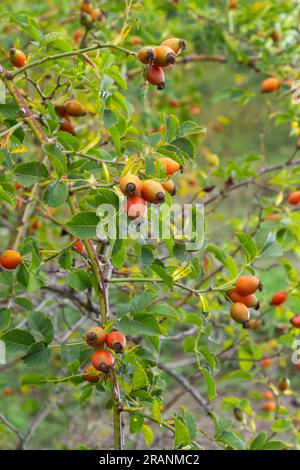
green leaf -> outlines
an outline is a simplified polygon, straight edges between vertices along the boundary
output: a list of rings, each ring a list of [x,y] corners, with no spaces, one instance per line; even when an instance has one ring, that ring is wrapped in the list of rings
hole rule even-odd
[[[243,250],[245,253],[247,261],[247,263],[249,263],[253,261],[257,254],[257,248],[255,243],[253,239],[248,235],[242,232],[236,232],[236,235],[240,242]]]
[[[70,287],[71,287],[78,292],[83,291],[92,287],[94,283],[94,280],[92,275],[81,269],[79,269],[74,272],[70,274],[67,281]]]
[[[245,443],[239,435],[234,432],[230,431],[224,431],[219,435],[217,435],[216,440],[225,444],[234,450],[244,450],[246,449],[246,445]]]
[[[252,441],[250,446],[250,450],[258,450],[262,449],[266,442],[267,438],[267,433],[265,432],[260,432]]]
[[[28,366],[34,368],[38,369],[42,369],[46,367],[50,359],[51,355],[50,350],[46,348],[45,343],[41,342],[33,344],[29,347],[27,354],[23,358],[24,363]]]
[[[185,137],[183,137],[175,140],[171,142],[172,146],[173,146],[178,149],[179,152],[182,157],[191,159],[194,157],[195,151],[194,147],[191,141]]]
[[[206,131],[205,127],[201,126],[196,123],[192,121],[186,121],[180,125],[178,130],[177,137],[186,137],[190,135],[197,134],[204,134],[207,132]]]
[[[179,125],[179,121],[178,118],[173,115],[165,115],[164,118],[164,120],[166,128],[166,138],[167,142],[171,142],[176,138],[178,130]]]
[[[143,367],[139,364],[137,364],[137,368],[136,366],[133,376],[132,383],[132,389],[134,390],[138,390],[145,387],[146,386],[148,382],[148,378],[146,373]]]
[[[12,206],[15,206],[15,202],[12,196],[6,192],[2,186],[0,186],[0,202],[1,200],[6,202]]]
[[[168,274],[163,264],[160,260],[156,260],[151,266],[151,268],[166,284],[170,289],[172,289],[174,284],[174,281],[171,275]]]
[[[54,330],[53,325],[49,317],[43,313],[38,311],[34,311],[30,313],[29,320],[29,326],[33,333],[36,334],[48,344],[50,344],[53,339],[54,335]]]
[[[82,349],[82,345],[80,344],[73,344],[75,345],[69,344],[62,344],[61,347],[61,357],[63,362],[67,365],[69,365],[75,363],[75,362],[80,360],[81,351]]]
[[[159,401],[155,400],[154,399],[152,406],[152,414],[154,418],[155,418],[158,423],[161,423],[162,418],[161,411],[161,403]]]
[[[147,446],[150,446],[152,443],[154,439],[154,434],[152,430],[148,425],[144,424],[143,423],[142,430],[144,438],[144,440]]]
[[[174,419],[175,425],[174,448],[176,449],[184,447],[190,444],[191,440],[189,431],[186,425],[180,420],[176,418]]]
[[[137,433],[142,431],[142,429],[144,422],[144,417],[137,413],[130,413],[130,432],[133,433]]]
[[[261,450],[282,450],[286,448],[286,444],[282,443],[284,442],[276,441],[270,441],[264,445]]]
[[[26,331],[19,329],[16,329],[8,331],[1,336],[1,340],[5,342],[8,351],[16,353],[25,352],[35,341],[34,337]]]
[[[271,430],[276,433],[285,432],[292,427],[290,420],[281,418],[283,419],[279,419],[274,422],[271,427]]]
[[[0,331],[2,331],[8,329],[10,325],[11,319],[11,310],[8,308],[1,308],[0,311]]]
[[[80,212],[72,217],[72,219],[66,224],[71,233],[77,238],[83,240],[92,238],[96,236],[96,227],[99,222],[99,218],[95,213],[91,212]]]
[[[27,374],[21,377],[21,385],[43,385],[47,383],[48,382],[47,378],[40,374],[34,373],[30,374]]]
[[[119,119],[117,114],[109,109],[105,109],[103,115],[104,113],[104,124],[106,128],[109,128],[117,124]]]
[[[204,376],[205,377],[208,395],[208,399],[211,400],[215,398],[216,394],[216,385],[214,379],[212,375],[207,369],[202,367],[200,370]]]
[[[154,315],[168,318],[172,318],[176,320],[180,320],[180,316],[177,310],[169,305],[167,304],[157,304],[150,307],[149,312],[150,315]]]
[[[44,146],[44,149],[48,156],[54,169],[55,170],[58,177],[60,177],[64,175],[67,171],[67,158],[66,156],[56,144],[49,144]]]
[[[55,180],[47,187],[43,195],[43,199],[46,204],[50,207],[54,207],[54,208],[58,207],[64,203],[67,199],[68,195],[68,191],[67,186],[63,182],[56,180]]]
[[[42,180],[47,179],[49,175],[46,167],[44,164],[37,162],[33,161],[28,163],[23,163],[16,166],[13,171],[16,176],[18,182],[24,187],[28,187]]]

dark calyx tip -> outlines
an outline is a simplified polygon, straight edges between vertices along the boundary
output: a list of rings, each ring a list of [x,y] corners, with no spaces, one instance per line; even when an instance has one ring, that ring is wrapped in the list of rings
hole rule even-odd
[[[263,283],[260,281],[258,288],[259,291],[262,291],[264,287]]]
[[[16,53],[16,49],[14,48],[10,48],[9,51],[11,54],[15,54]]]
[[[169,64],[174,64],[176,62],[176,58],[175,54],[170,52],[167,56],[167,60]]]
[[[255,310],[259,310],[260,308],[260,302],[259,300],[254,308]]]
[[[249,329],[250,325],[250,324],[249,320],[247,320],[242,324],[244,325],[242,325],[244,329]]]
[[[97,337],[96,333],[92,332],[88,332],[90,333],[87,333],[86,338],[87,343],[92,346],[97,345]]]
[[[99,370],[105,374],[109,374],[110,370],[110,366],[106,365],[108,364],[102,363],[100,364],[99,365]]]
[[[126,185],[126,194],[130,195],[134,195],[136,192],[136,185],[133,183],[131,182]]]
[[[159,202],[164,202],[165,200],[165,194],[162,192],[158,192],[156,195],[156,200]]]
[[[185,40],[181,39],[179,43],[180,47],[181,50],[185,50],[187,46],[187,44]]]
[[[159,90],[163,90],[165,87],[165,82],[161,82],[157,85],[157,89]]]
[[[123,349],[123,347],[121,343],[115,343],[113,347],[114,351],[119,354],[122,353]]]

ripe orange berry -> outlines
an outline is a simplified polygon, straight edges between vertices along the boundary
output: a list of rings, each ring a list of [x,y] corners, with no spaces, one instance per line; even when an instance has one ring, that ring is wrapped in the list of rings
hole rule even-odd
[[[274,392],[273,394],[272,390],[266,390],[263,394],[263,398],[266,400],[273,400],[274,396]]]
[[[298,205],[300,202],[300,191],[295,191],[290,194],[288,198],[288,202],[292,205]]]
[[[260,304],[258,299],[257,298],[254,294],[243,296],[238,293],[236,289],[233,289],[229,291],[228,290],[227,294],[230,300],[235,303],[238,302],[242,303],[248,307],[258,309]]]
[[[298,368],[296,369],[300,371],[300,362],[296,364],[295,363],[295,367]]]
[[[126,204],[126,211],[127,217],[131,220],[137,219],[139,217],[143,217],[145,214],[147,210],[147,204],[145,200],[140,196],[132,196],[127,199]]]
[[[100,350],[96,350],[92,355],[91,359],[93,367],[97,370],[102,372],[106,374],[108,374],[111,368],[113,368],[114,364],[114,358],[111,353],[105,350],[101,349]]]
[[[130,174],[129,174],[122,177],[119,184],[121,190],[125,195],[130,196],[140,195],[142,190],[142,186],[143,186],[142,182],[138,176]]]
[[[60,123],[59,130],[62,131],[72,134],[70,135],[75,135],[76,133],[73,124],[68,119],[65,119]]]
[[[137,36],[132,36],[130,39],[130,44],[133,45],[133,46],[142,44],[142,42],[143,42],[141,38]]]
[[[148,64],[154,61],[155,57],[155,55],[154,48],[150,46],[145,46],[139,50],[137,54],[137,57],[140,62],[144,64]]]
[[[143,182],[142,193],[142,197],[147,201],[153,203],[161,203],[165,201],[165,194],[164,189],[161,184],[153,180],[147,180]]]
[[[265,220],[272,221],[279,221],[281,218],[279,214],[270,214],[266,216],[265,219]]]
[[[5,387],[3,390],[3,395],[7,397],[10,396],[12,396],[14,393],[14,391],[12,387]]]
[[[80,43],[83,36],[83,32],[79,29],[75,31],[73,35],[73,39],[76,44],[79,44]]]
[[[151,66],[150,66],[147,72],[146,78],[149,83],[153,85],[156,85],[158,90],[161,90],[165,88],[165,76],[164,72],[161,67],[155,66],[157,65],[153,65]]]
[[[174,52],[170,47],[163,45],[154,48],[155,57],[154,61],[154,65],[161,67],[166,67],[175,63],[176,59],[175,53]]]
[[[15,189],[18,190],[22,188],[22,187],[19,183],[15,183]]]
[[[72,116],[77,117],[86,115],[86,111],[84,107],[78,100],[72,99],[67,101],[66,101],[64,105],[66,112],[69,116]]]
[[[172,175],[178,171],[179,171],[181,167],[179,163],[176,161],[168,157],[162,157],[164,158],[160,158],[159,160],[162,166],[165,170],[167,175]]]
[[[230,311],[231,318],[236,322],[245,326],[247,326],[247,323],[250,317],[250,313],[248,309],[244,304],[238,302],[234,304],[233,304]]]
[[[290,320],[290,324],[291,323],[293,327],[300,329],[300,314],[296,315]],[[1,263],[1,259],[0,261]]]
[[[271,77],[264,80],[261,85],[261,92],[264,93],[269,93],[274,92],[280,89],[281,83],[278,78],[273,77]]]
[[[264,403],[262,407],[263,411],[267,412],[271,412],[276,410],[277,406],[275,401],[270,401],[265,403]]]
[[[92,366],[94,365],[89,365],[83,370],[83,374],[82,375],[84,380],[89,382],[91,383],[95,383],[99,382],[100,376],[99,372]]]
[[[165,190],[166,191],[172,195],[172,196],[175,195],[176,191],[176,187],[174,182],[172,181],[174,180],[169,180],[164,183],[162,183],[162,186]]]
[[[270,368],[272,365],[272,360],[269,358],[265,358],[261,360],[260,363],[263,367],[268,368]]]
[[[126,345],[126,338],[121,332],[117,331],[112,331],[112,332],[108,334],[106,339],[106,343],[109,348],[113,350],[117,353],[121,353]]]
[[[83,242],[81,240],[77,240],[76,239],[75,237],[72,237],[72,240],[75,240],[77,241],[73,244],[73,249],[74,249],[80,253],[82,254],[85,250],[85,248]]]
[[[274,294],[270,303],[270,305],[273,305],[278,306],[282,304],[287,300],[288,296],[287,292],[285,291],[279,291]]]
[[[172,37],[167,39],[161,43],[162,46],[166,46],[173,50],[173,52],[177,55],[187,47],[186,41],[182,39]]]
[[[175,98],[171,98],[169,101],[169,105],[175,108],[177,108],[181,106],[181,102],[177,99]]]
[[[250,275],[244,275],[237,279],[236,284],[236,290],[240,295],[245,296],[253,294],[258,290],[262,290],[262,284],[259,279],[254,276]]]
[[[36,231],[40,229],[42,225],[40,221],[37,219],[35,219],[31,224],[31,226],[32,230]]]
[[[92,15],[94,9],[91,0],[83,0],[81,4],[80,5],[80,11],[88,14]]]
[[[238,4],[238,0],[229,0],[228,4],[228,8],[232,10],[237,8]]]
[[[287,377],[283,377],[282,380],[281,378],[278,384],[278,387],[281,392],[284,392],[289,389],[290,385],[290,381]]]
[[[20,68],[26,65],[27,59],[25,53],[24,53],[21,51],[14,48],[11,48],[10,51],[10,58],[11,62],[16,68]]]
[[[85,333],[84,337],[85,341],[89,346],[93,347],[97,347],[102,345],[106,340],[107,335],[104,329],[96,326],[91,328]]]
[[[11,270],[15,269],[18,266],[23,263],[23,259],[19,252],[18,252],[14,250],[5,250],[0,256],[0,265],[4,268]]]

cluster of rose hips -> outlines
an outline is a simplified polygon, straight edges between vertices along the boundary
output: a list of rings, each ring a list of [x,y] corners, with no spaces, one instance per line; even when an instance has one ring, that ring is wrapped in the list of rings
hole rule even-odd
[[[121,354],[126,346],[126,337],[119,331],[115,330],[107,334],[105,330],[101,327],[92,327],[84,335],[85,342],[91,347],[98,348],[106,344],[106,346],[117,354]],[[100,379],[108,376],[114,365],[114,356],[107,349],[96,349],[91,356],[91,364],[84,369],[83,374],[83,380],[93,383],[97,383]]]
[[[21,255],[18,251],[14,250],[6,250],[0,254],[0,267],[4,268],[8,270],[13,270],[17,268],[23,261],[23,259]]]
[[[86,115],[86,111],[84,107],[77,99],[71,99],[66,101],[63,105],[57,105],[55,108],[57,115],[62,118],[59,128],[62,131],[67,132],[75,136],[75,130],[70,117],[80,117]]]
[[[263,393],[263,397],[265,401],[262,407],[263,411],[267,412],[268,413],[276,410],[277,406],[274,393],[270,388]],[[284,377],[279,380],[278,384],[278,388],[281,393],[283,393],[287,391],[290,387],[290,382],[289,378],[285,377]]]
[[[250,313],[249,308],[253,308],[257,310],[260,305],[259,301],[255,295],[256,290],[262,290],[263,286],[260,280],[254,276],[250,275],[243,275],[237,279],[236,283],[235,288],[228,291],[227,294],[228,298],[233,302],[230,312],[231,318],[238,323],[243,325],[244,328],[252,328],[251,322],[250,320]],[[255,329],[255,324],[254,324],[252,329]]]
[[[92,29],[94,26],[96,21],[102,21],[104,17],[104,13],[101,9],[97,8],[96,9],[91,1],[92,0],[83,0],[80,5],[80,23],[87,29]]]
[[[160,46],[146,46],[140,49],[137,56],[141,63],[148,66],[146,73],[146,80],[151,84],[156,85],[158,90],[161,90],[165,88],[165,76],[163,68],[173,65],[176,61],[176,56],[186,48],[186,42],[182,39],[171,37],[162,42]]]
[[[121,178],[119,186],[123,194],[127,196],[126,209],[126,213],[129,219],[133,220],[139,217],[143,217],[147,210],[147,202],[157,204],[165,201],[165,190],[174,196],[176,190],[174,181],[170,179],[163,183],[162,184],[154,180],[150,179],[143,181],[136,175],[128,174]],[[168,157],[164,157],[159,160],[161,165],[165,170],[167,176],[173,175],[180,170],[181,166],[178,162]]]

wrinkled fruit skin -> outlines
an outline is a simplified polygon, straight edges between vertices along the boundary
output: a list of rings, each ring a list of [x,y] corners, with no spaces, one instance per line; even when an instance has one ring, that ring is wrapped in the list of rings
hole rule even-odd
[[[280,89],[281,84],[279,80],[278,79],[274,77],[271,77],[264,80],[261,85],[261,92],[264,93],[271,93],[276,91]]]
[[[166,157],[163,158],[160,158],[159,160],[162,166],[165,170],[167,175],[172,175],[181,169],[180,164],[176,161],[170,158]]]
[[[300,329],[300,314],[296,315],[290,320],[290,321],[293,327]]]
[[[161,203],[165,201],[165,195],[164,190],[161,184],[153,180],[147,180],[143,182],[142,193],[142,197],[147,201],[153,203]]]
[[[13,48],[11,49],[10,50],[10,58],[11,62],[16,68],[20,68],[26,65],[27,60],[26,55],[21,51]]]
[[[113,350],[117,353],[121,353],[125,347],[126,345],[126,339],[124,335],[121,332],[117,331],[112,331],[112,332],[108,334],[106,339],[106,343],[109,348]]]
[[[144,64],[148,64],[154,61],[155,57],[155,55],[154,48],[149,46],[145,46],[138,51],[137,56],[139,61]]]
[[[288,297],[287,292],[283,291],[279,291],[275,293],[271,300],[270,305],[273,305],[278,306],[282,304],[286,301]]]
[[[288,202],[292,205],[298,205],[300,202],[300,191],[295,191],[290,194],[288,198]]]
[[[113,368],[114,364],[114,358],[111,353],[105,350],[101,349],[100,350],[96,350],[92,355],[91,359],[93,367],[97,370],[106,374],[108,374],[109,373],[111,368]]]
[[[262,289],[262,285],[260,281],[255,276],[249,275],[244,275],[239,278],[236,282],[236,290],[240,295],[245,296],[253,294],[259,289],[260,290]]]
[[[82,375],[84,380],[89,382],[91,383],[95,383],[99,382],[100,376],[98,371],[91,365],[88,365],[84,370]]]
[[[177,38],[169,38],[164,41],[163,41],[161,45],[166,46],[173,50],[173,52],[177,55],[182,51],[186,49],[187,45],[185,40]]]
[[[285,377],[281,379],[278,384],[278,387],[281,392],[284,392],[289,389],[290,385],[290,380],[287,378]]]
[[[134,220],[145,215],[147,210],[147,204],[145,200],[140,196],[135,196],[128,198],[126,202],[126,212],[127,216],[130,220]]]
[[[18,252],[14,250],[5,250],[0,256],[0,265],[4,268],[9,270],[13,270],[23,262],[23,259],[19,252]]]
[[[129,174],[122,177],[119,184],[121,190],[124,195],[131,196],[140,195],[141,193],[143,184],[139,177],[135,175],[134,175]]]
[[[234,321],[238,323],[246,326],[248,321],[250,317],[250,313],[248,309],[244,304],[240,303],[236,303],[232,305],[230,312],[231,317]]]
[[[236,289],[231,289],[233,290],[228,291],[227,295],[232,302],[237,303],[237,302],[242,303],[248,307],[251,308],[258,309],[260,304],[258,299],[257,298],[254,294],[246,295],[248,296],[243,296],[238,293]]]
[[[275,411],[277,407],[276,402],[274,401],[271,401],[264,403],[263,408],[262,406],[263,411],[268,412]]]
[[[176,187],[174,182],[171,180],[166,181],[168,182],[162,183],[162,188],[163,186],[164,190],[171,194],[172,196],[175,195],[176,191]]]
[[[85,334],[85,341],[89,346],[93,347],[97,347],[102,345],[106,341],[107,335],[104,329],[100,327],[91,327]]]
[[[155,85],[156,85],[158,90],[161,90],[165,88],[165,76],[164,72],[161,67],[155,66],[157,65],[153,65],[149,67],[146,78],[149,83]]]
[[[162,45],[154,48],[155,57],[154,61],[154,65],[161,67],[167,67],[170,65],[174,64],[176,60],[176,57],[173,50],[169,47]]]
[[[73,100],[68,100],[64,105],[66,112],[69,116],[78,117],[86,115],[86,111],[84,107],[78,100],[72,99]]]

